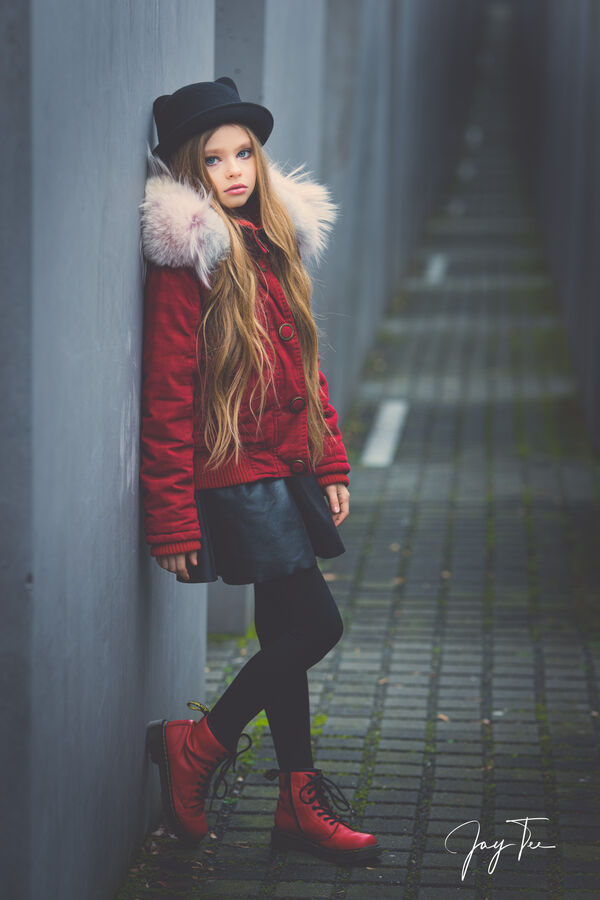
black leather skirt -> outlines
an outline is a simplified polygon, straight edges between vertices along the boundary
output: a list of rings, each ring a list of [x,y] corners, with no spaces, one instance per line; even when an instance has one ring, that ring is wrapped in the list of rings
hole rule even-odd
[[[274,578],[316,564],[316,557],[333,558],[346,551],[331,515],[328,500],[314,474],[267,478],[236,485],[195,491],[195,497],[203,544],[198,553],[198,565],[187,564],[190,583],[214,582],[220,576],[227,584],[249,584]]]

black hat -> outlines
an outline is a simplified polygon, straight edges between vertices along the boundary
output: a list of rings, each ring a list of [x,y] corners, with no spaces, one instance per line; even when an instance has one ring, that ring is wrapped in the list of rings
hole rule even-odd
[[[172,94],[158,97],[154,102],[153,111],[159,142],[152,152],[166,162],[174,151],[192,136],[228,123],[247,125],[255,133],[261,144],[265,143],[271,133],[274,123],[272,114],[264,107],[254,103],[241,101],[235,82],[230,77],[222,77],[213,82],[202,82],[184,86]]]

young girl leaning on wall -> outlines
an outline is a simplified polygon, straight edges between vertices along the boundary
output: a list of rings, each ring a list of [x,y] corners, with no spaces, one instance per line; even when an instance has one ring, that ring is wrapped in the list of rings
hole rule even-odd
[[[274,847],[299,849],[339,862],[362,861],[380,852],[375,836],[353,830],[334,810],[350,808],[340,789],[313,764],[307,670],[323,658],[342,636],[342,619],[315,557],[332,558],[346,551],[336,528],[348,516],[350,468],[318,354],[318,334],[311,310],[311,284],[303,262],[319,259],[336,212],[326,189],[298,172],[286,175],[269,160],[262,148],[274,127],[271,112],[259,105],[241,101],[234,81],[225,78],[188,85],[153,102],[159,143],[150,156],[151,170],[142,207],[143,248],[146,261],[143,362],[141,480],[147,541],[158,564],[185,583],[213,582],[220,576],[228,584],[254,584],[255,624],[261,649],[249,660],[210,711],[195,700],[187,705],[204,713],[203,718],[152,722],[148,727],[148,746],[159,768],[164,809],[177,836],[187,841],[201,840],[208,831],[204,806],[213,774],[220,767],[212,795],[241,751],[236,750],[243,727],[265,709],[280,769],[267,774],[280,781],[272,840]]]

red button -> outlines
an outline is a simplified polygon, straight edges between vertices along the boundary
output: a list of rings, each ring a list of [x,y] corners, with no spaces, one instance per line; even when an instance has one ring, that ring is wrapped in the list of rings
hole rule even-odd
[[[294,327],[288,323],[283,323],[278,330],[280,338],[284,341],[288,341],[292,339],[295,333]]]
[[[289,401],[289,408],[292,412],[297,413],[301,411],[305,408],[305,401],[303,397],[298,396]]]
[[[289,464],[292,471],[299,474],[304,472],[306,469],[306,465],[303,460],[298,459],[294,460]]]

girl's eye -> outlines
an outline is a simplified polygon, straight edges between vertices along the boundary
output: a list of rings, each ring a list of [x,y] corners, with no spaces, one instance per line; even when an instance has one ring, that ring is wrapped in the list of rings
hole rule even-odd
[[[238,157],[242,154],[249,154],[246,156],[241,157],[245,159],[252,155],[252,148],[245,148],[238,152]],[[215,164],[212,160],[218,160],[218,157],[213,155],[214,156],[209,156],[205,157],[205,162],[207,166],[211,166]]]

